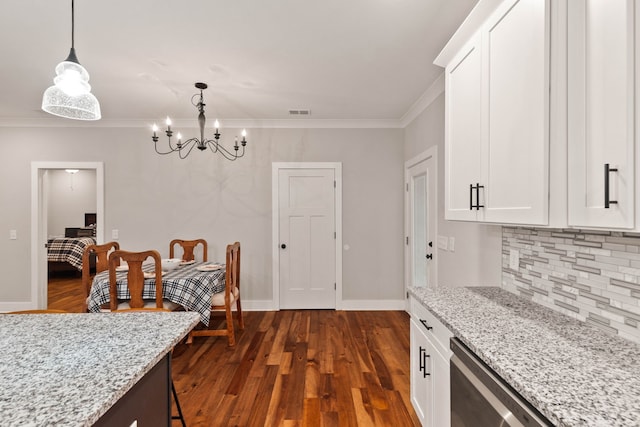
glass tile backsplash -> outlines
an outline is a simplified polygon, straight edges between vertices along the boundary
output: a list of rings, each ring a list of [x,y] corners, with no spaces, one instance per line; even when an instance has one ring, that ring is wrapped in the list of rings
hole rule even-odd
[[[562,313],[593,325],[609,333],[616,334],[635,342],[640,343],[640,234],[608,231],[557,229],[545,229],[505,226],[502,230],[502,285],[504,289]]]

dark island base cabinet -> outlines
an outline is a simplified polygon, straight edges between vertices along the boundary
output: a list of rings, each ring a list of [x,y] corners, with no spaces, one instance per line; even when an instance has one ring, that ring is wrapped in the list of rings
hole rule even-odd
[[[93,426],[128,427],[137,422],[137,427],[155,427],[171,425],[171,385],[170,354],[168,354],[111,408]]]

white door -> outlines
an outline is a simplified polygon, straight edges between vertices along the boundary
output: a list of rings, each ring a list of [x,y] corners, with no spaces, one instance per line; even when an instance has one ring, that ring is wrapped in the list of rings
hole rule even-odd
[[[335,170],[331,168],[293,169],[282,168],[278,170],[279,272],[279,304],[281,309],[336,309],[336,206]]]
[[[428,151],[405,163],[405,177],[407,194],[405,204],[407,213],[406,218],[407,228],[406,249],[405,253],[407,276],[406,285],[413,287],[437,287],[437,263],[435,259],[436,240],[437,196],[437,147],[432,147]]]
[[[569,2],[568,63],[568,156],[568,193],[569,197],[568,220],[570,226],[634,228],[634,193],[635,85],[634,0],[605,1],[601,0],[583,0]]]
[[[510,223],[543,224],[548,223],[548,118],[549,66],[548,55],[549,43],[546,23],[549,13],[546,0],[509,0],[503,2],[487,22],[483,40],[485,83],[484,111],[488,114],[488,127],[483,132],[483,154],[487,157],[482,169],[484,177],[481,181],[484,185],[485,221]]]

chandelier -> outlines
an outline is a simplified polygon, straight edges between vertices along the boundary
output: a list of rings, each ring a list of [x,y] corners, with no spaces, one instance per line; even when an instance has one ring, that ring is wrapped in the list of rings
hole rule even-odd
[[[171,139],[174,133],[171,127],[172,122],[168,116],[166,120],[166,128],[165,133],[168,138],[168,151],[159,151],[157,143],[159,139],[157,135],[158,127],[155,123],[152,127],[154,145],[155,151],[159,154],[164,155],[176,152],[182,160],[187,157],[195,146],[198,150],[205,151],[208,147],[212,152],[221,154],[228,160],[233,161],[244,156],[245,152],[246,140],[246,130],[243,129],[241,134],[242,140],[238,144],[238,138],[236,137],[232,152],[220,144],[219,140],[221,135],[219,131],[220,126],[218,120],[215,120],[214,125],[215,130],[214,139],[205,139],[204,132],[206,122],[203,97],[203,90],[208,87],[206,83],[196,82],[195,87],[200,90],[200,94],[194,94],[192,98],[192,103],[199,111],[198,117],[198,121],[200,132],[200,138],[190,138],[183,142],[181,133],[177,133],[177,142],[173,145]],[[193,100],[199,96],[199,101],[195,104]]]
[[[71,34],[71,49],[67,58],[56,66],[55,71],[57,75],[54,79],[54,86],[49,87],[43,94],[42,109],[48,113],[65,118],[81,120],[100,120],[101,114],[99,102],[91,92],[91,87],[88,82],[89,75],[85,68],[78,62],[74,47],[74,0],[71,0],[72,19]]]

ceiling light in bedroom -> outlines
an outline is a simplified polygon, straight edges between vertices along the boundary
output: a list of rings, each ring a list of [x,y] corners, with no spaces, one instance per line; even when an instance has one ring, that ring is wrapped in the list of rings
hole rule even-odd
[[[242,129],[240,145],[236,136],[233,152],[227,149],[221,145],[219,140],[221,135],[219,132],[220,125],[217,119],[214,123],[215,132],[214,139],[205,139],[204,132],[206,120],[205,116],[203,96],[203,90],[208,87],[206,83],[197,82],[194,86],[201,91],[193,95],[192,99],[192,104],[199,110],[198,121],[200,132],[200,138],[191,138],[183,141],[180,133],[177,133],[177,142],[173,145],[171,139],[174,132],[171,127],[172,123],[168,116],[166,120],[166,128],[165,133],[168,138],[168,151],[160,151],[157,144],[158,140],[157,131],[159,130],[156,124],[152,126],[154,146],[155,150],[158,154],[164,155],[177,152],[181,159],[186,158],[195,147],[202,151],[209,149],[214,153],[219,153],[228,160],[233,161],[244,156],[245,152],[246,140],[246,130]],[[193,101],[199,95],[199,99],[196,104]]]
[[[67,58],[56,66],[55,70],[57,75],[54,79],[54,84],[45,91],[43,96],[42,107],[44,111],[57,116],[79,120],[99,120],[101,116],[100,106],[96,97],[90,92],[89,75],[87,71],[78,61],[74,47],[74,0],[72,0],[71,5],[72,16],[71,37],[71,49]]]

